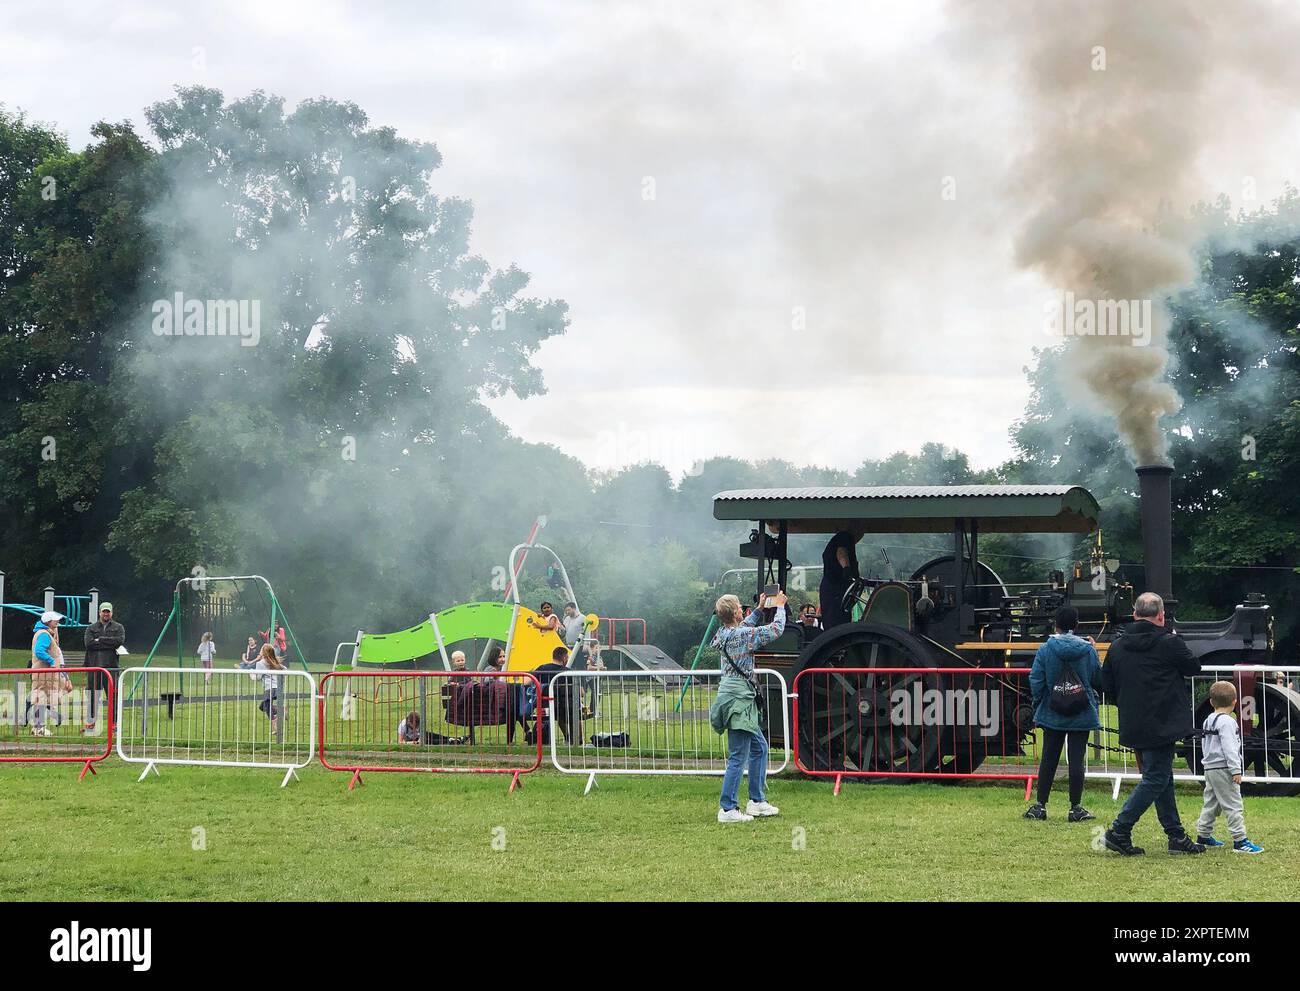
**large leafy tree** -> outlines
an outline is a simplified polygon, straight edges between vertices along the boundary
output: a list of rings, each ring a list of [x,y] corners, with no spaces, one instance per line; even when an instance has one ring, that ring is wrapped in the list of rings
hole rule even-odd
[[[141,468],[141,444],[120,429],[119,408],[109,382],[115,364],[130,345],[118,328],[150,250],[141,219],[152,195],[143,172],[151,152],[128,125],[96,125],[93,144],[82,153],[71,153],[61,138],[21,117],[0,112],[0,393],[0,500],[4,505],[2,538],[9,599],[35,600],[44,584],[79,592],[94,581],[108,588],[129,573],[125,556],[105,554],[104,540],[126,488],[134,484]]]
[[[515,267],[495,269],[469,250],[470,204],[434,191],[438,149],[372,125],[356,105],[317,99],[286,113],[282,100],[259,93],[227,104],[218,91],[191,87],[145,113],[158,148],[152,150],[127,127],[100,125],[87,151],[72,154],[57,136],[14,115],[0,117],[0,198],[4,211],[1,371],[4,376],[5,557],[10,574],[63,584],[147,588],[155,611],[166,606],[162,589],[194,567],[266,571],[307,628],[344,614],[343,627],[420,614],[432,601],[462,592],[475,576],[450,567],[473,561],[486,571],[483,547],[518,539],[536,510],[517,503],[522,485],[542,504],[588,486],[580,465],[556,453],[512,440],[481,403],[484,395],[535,393],[543,384],[530,358],[541,342],[566,327],[566,306],[527,295],[528,276]],[[256,335],[185,334],[176,311],[171,336],[156,319],[180,294],[184,301],[236,300],[259,307]],[[54,179],[57,196],[41,198],[46,178]],[[498,510],[471,525],[472,510]],[[47,436],[58,454],[41,460]]]

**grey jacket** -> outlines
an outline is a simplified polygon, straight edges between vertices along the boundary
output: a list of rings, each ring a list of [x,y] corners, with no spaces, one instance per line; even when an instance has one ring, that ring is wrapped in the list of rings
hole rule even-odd
[[[1241,744],[1237,722],[1231,714],[1212,712],[1203,723],[1202,728],[1205,734],[1202,738],[1202,760],[1204,768],[1225,768],[1233,775],[1243,773]]]

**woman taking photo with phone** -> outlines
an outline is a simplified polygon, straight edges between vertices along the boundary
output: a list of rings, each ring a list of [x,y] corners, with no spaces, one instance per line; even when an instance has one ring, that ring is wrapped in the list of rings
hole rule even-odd
[[[742,622],[742,607],[736,595],[724,595],[716,601],[715,611],[721,627],[712,644],[721,651],[721,666],[723,673],[716,698],[710,709],[710,721],[715,732],[728,734],[728,757],[722,787],[718,823],[748,822],[757,817],[776,816],[780,810],[766,801],[766,775],[768,747],[760,709],[764,701],[759,693],[753,656],[755,650],[777,639],[784,631],[786,595],[777,589],[774,594],[764,594],[757,608]],[[739,783],[746,760],[749,768],[748,781],[749,800],[743,813],[738,804]],[[775,608],[774,620],[770,624],[760,625],[763,608]]]

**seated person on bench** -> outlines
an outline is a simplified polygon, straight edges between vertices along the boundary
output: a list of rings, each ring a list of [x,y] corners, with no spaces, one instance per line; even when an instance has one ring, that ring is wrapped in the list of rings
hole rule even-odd
[[[449,723],[454,721],[461,693],[466,690],[477,679],[469,678],[450,678],[445,680],[440,689],[445,714]],[[464,651],[456,650],[450,656],[451,672],[463,672],[467,670],[467,659]],[[470,740],[473,741],[473,730],[471,725],[470,730]]]
[[[457,678],[450,678],[445,680],[441,687],[441,693],[445,706],[453,705],[459,692],[475,679]],[[452,653],[450,657],[451,672],[465,672],[467,663],[466,656],[463,651],[457,650]]]
[[[513,702],[511,688],[504,677],[450,679],[442,687],[442,698],[447,724],[465,727],[468,731],[468,740],[472,745],[475,741],[476,729],[498,726],[507,726],[507,742],[513,742],[516,720],[516,706]]]
[[[495,647],[489,659],[485,672],[490,675],[499,675],[504,671],[505,665],[505,649],[502,647]],[[499,680],[494,678],[484,678],[484,682],[495,680]]]

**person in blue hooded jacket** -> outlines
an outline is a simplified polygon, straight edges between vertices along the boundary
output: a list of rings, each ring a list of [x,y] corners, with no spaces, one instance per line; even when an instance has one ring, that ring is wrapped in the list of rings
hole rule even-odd
[[[31,650],[31,692],[28,702],[32,733],[37,736],[48,737],[54,735],[45,723],[48,718],[58,725],[61,697],[72,690],[70,679],[60,669],[65,665],[59,643],[58,628],[63,615],[47,610],[34,626]]]
[[[1070,823],[1095,819],[1093,815],[1081,805],[1084,783],[1086,747],[1089,733],[1100,728],[1097,691],[1101,669],[1097,652],[1091,641],[1074,634],[1078,621],[1077,609],[1067,606],[1057,610],[1054,619],[1056,631],[1036,652],[1029,678],[1034,712],[1034,722],[1042,730],[1042,744],[1037,783],[1037,801],[1023,814],[1026,819],[1043,820],[1047,818],[1047,806],[1063,746],[1068,756],[1070,809],[1067,818]],[[1052,688],[1067,674],[1072,674],[1077,682],[1083,686],[1087,704],[1074,713],[1062,713],[1052,703]]]

